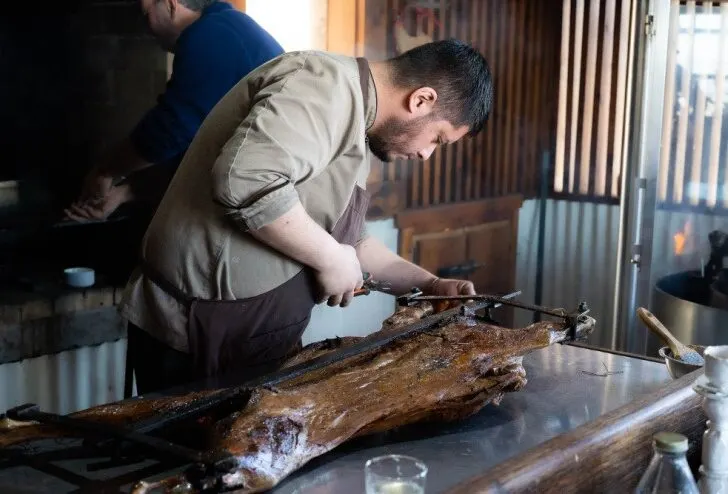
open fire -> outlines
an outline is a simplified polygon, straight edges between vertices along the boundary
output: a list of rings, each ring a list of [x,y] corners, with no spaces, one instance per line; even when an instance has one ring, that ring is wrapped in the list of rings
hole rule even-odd
[[[676,233],[673,237],[674,243],[674,252],[675,256],[682,256],[687,253],[692,252],[692,249],[688,249],[689,246],[692,247],[693,242],[691,241],[692,237],[692,226],[690,221],[687,221],[682,229]],[[687,243],[690,242],[690,245]]]

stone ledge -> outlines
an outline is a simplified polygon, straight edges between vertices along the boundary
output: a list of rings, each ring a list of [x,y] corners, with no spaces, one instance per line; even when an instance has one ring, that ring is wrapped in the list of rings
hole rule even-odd
[[[86,289],[58,288],[52,285],[37,291],[6,291],[0,292],[0,333],[6,325],[14,325],[65,314],[74,314],[80,311],[93,310],[105,307],[114,307],[119,301],[124,288],[109,286],[96,286]]]
[[[61,313],[45,317],[27,320],[13,324],[0,324],[0,364],[8,363],[74,349],[118,340],[126,337],[126,324],[113,305],[99,308],[68,313]]]

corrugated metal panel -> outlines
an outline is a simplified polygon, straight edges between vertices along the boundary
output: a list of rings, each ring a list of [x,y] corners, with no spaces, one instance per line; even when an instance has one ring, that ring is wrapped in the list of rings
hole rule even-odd
[[[610,349],[619,219],[619,206],[611,205],[549,200],[546,204],[546,221],[544,267],[543,305],[571,309],[581,300],[585,300],[591,308],[591,315],[597,319],[597,329],[588,342],[594,345]],[[653,280],[670,273],[688,269],[698,269],[707,262],[709,252],[708,235],[714,229],[728,230],[728,218],[714,215],[661,211],[655,213],[652,270]],[[524,201],[519,220],[517,287],[523,291],[522,300],[534,303],[539,219],[539,200]],[[686,234],[685,253],[680,256],[675,256],[675,235],[681,232]],[[532,315],[525,311],[517,311],[518,326],[529,324]]]
[[[36,403],[45,411],[64,414],[101,404],[122,399],[124,379],[126,347],[126,338],[117,341],[6,364],[0,366],[0,412],[24,403]]]
[[[591,308],[591,315],[597,319],[597,329],[590,339],[591,344],[604,347],[609,346],[611,339],[614,275],[616,267],[619,210],[616,206],[578,202],[547,200],[546,205],[546,223],[542,305],[575,309],[579,301],[585,300]],[[538,214],[539,200],[524,201],[519,220],[519,234],[517,287],[523,291],[522,301],[534,302],[539,220]],[[529,324],[532,313],[518,310],[518,325]]]

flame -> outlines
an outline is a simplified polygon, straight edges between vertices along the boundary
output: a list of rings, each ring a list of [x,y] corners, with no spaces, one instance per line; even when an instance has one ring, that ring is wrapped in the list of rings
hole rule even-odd
[[[692,227],[690,221],[687,221],[684,226],[682,230],[677,232],[673,237],[674,243],[674,254],[677,256],[683,255],[686,250],[688,239],[692,232]]]

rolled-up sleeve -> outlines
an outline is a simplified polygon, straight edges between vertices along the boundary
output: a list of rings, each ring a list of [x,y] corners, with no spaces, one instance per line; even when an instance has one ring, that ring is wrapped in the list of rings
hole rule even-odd
[[[357,120],[351,117],[353,94],[351,81],[347,80],[344,74],[323,74],[315,68],[308,67],[309,62],[305,59],[287,75],[268,85],[256,94],[251,109],[222,150],[213,167],[213,199],[224,208],[226,215],[244,231],[258,229],[271,223],[295,206],[299,200],[295,187],[297,183],[318,174],[331,162],[338,151],[345,148],[344,137],[352,134],[351,127],[358,125]]]

